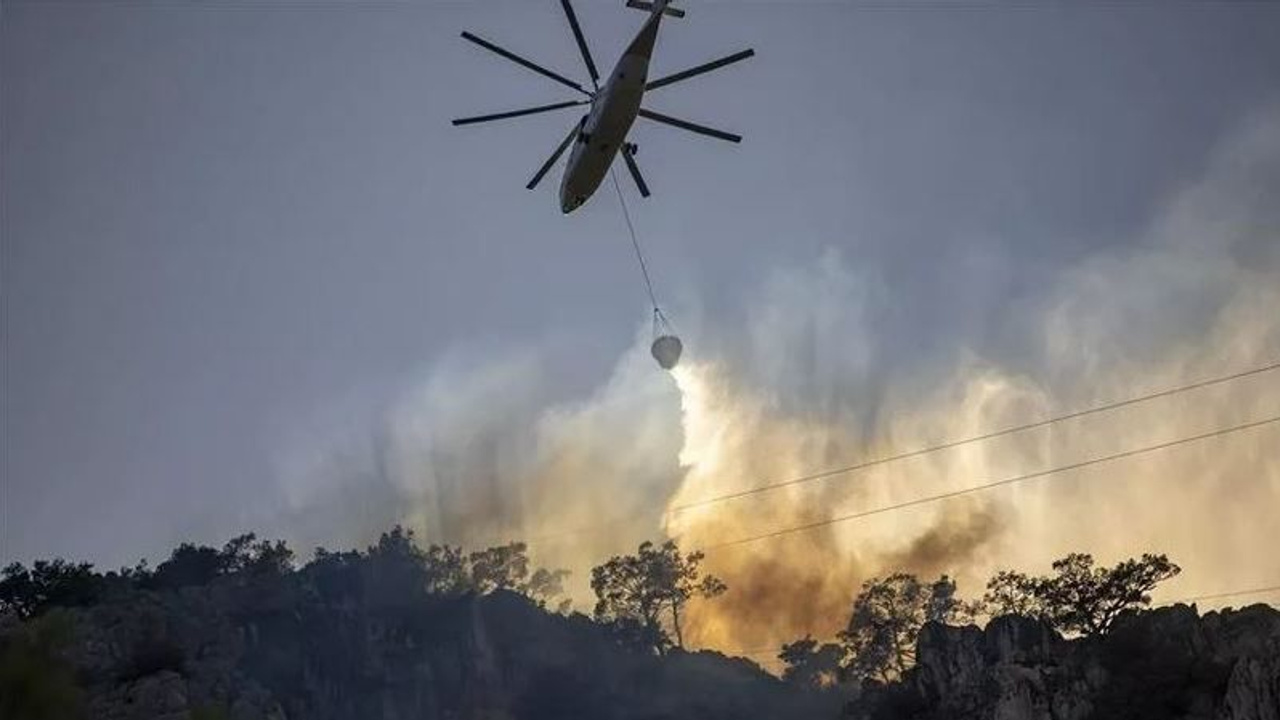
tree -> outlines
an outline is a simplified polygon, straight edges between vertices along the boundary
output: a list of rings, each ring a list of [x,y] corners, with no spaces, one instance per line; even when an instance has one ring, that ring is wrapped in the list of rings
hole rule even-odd
[[[1151,599],[1149,594],[1158,584],[1179,574],[1181,569],[1164,555],[1143,554],[1141,558],[1125,560],[1110,568],[1094,566],[1094,559],[1090,554],[1073,553],[1052,563],[1055,575],[1035,577],[1012,571],[999,572],[988,584],[984,601],[992,614],[1022,614],[1041,618],[1061,632],[1097,635],[1105,633],[1117,617],[1125,611],[1149,605]]]
[[[255,533],[247,533],[232,538],[220,550],[207,546],[198,546],[188,542],[183,543],[171,552],[169,559],[158,565],[154,573],[148,573],[142,564],[134,570],[133,577],[144,586],[162,589],[170,589],[208,584],[220,576],[244,572],[251,575],[283,575],[293,570],[294,552],[282,541],[258,540]]]
[[[972,618],[972,609],[957,599],[955,581],[944,575],[927,585],[911,574],[897,573],[885,578],[874,578],[865,582],[853,605],[847,628],[838,635],[850,660],[845,669],[853,677],[888,682],[898,677],[914,664],[916,639],[923,624],[928,621],[952,624],[967,621]]]
[[[169,558],[158,565],[150,580],[151,586],[162,589],[171,589],[195,585],[205,585],[222,573],[224,565],[223,554],[214,548],[206,546],[197,546],[191,543],[182,543],[172,551]]]
[[[123,566],[117,570],[109,571],[102,575],[100,599],[125,597],[136,589],[142,587],[150,587],[153,574],[144,558],[132,567]]]
[[[20,563],[14,562],[3,569],[0,581],[0,609],[10,610],[23,619],[29,618],[35,613],[40,601],[30,571]]]
[[[304,566],[301,573],[311,588],[323,599],[330,602],[351,602],[360,597],[363,590],[360,569],[364,558],[358,550],[331,552],[321,547],[316,547],[313,560]]]
[[[955,580],[946,575],[942,575],[929,586],[925,609],[925,621],[952,625],[972,622],[982,609],[982,602],[965,602],[956,597],[957,587]]]
[[[467,559],[470,572],[470,584],[476,593],[485,594],[498,590],[514,591],[524,595],[544,609],[550,601],[563,595],[563,581],[569,574],[568,570],[537,568],[531,573],[526,543],[513,542],[508,544],[489,548],[471,553]],[[566,611],[571,603],[568,599],[562,599],[557,608],[560,612]]]
[[[411,605],[428,592],[427,560],[426,553],[417,545],[412,531],[397,525],[392,530],[381,534],[377,544],[369,547],[363,561],[359,564],[364,602],[372,605],[401,608]]]
[[[483,594],[498,590],[515,590],[520,588],[528,581],[529,571],[529,562],[525,543],[513,542],[508,544],[489,548],[471,553],[468,558],[471,571],[472,584],[477,592]]]
[[[675,542],[669,540],[657,548],[649,541],[641,544],[636,555],[615,556],[603,565],[593,568],[591,584],[597,598],[594,614],[597,620],[612,624],[624,642],[648,648],[662,655],[671,646],[671,640],[662,623],[664,613],[669,613],[676,646],[683,648],[681,613],[693,597],[713,598],[726,590],[725,584],[715,576],[701,574],[699,566],[704,556],[700,551],[683,556]]]
[[[1043,618],[1047,615],[1042,604],[1037,586],[1041,579],[1031,577],[1021,573],[1006,570],[999,572],[988,581],[982,601],[986,613],[993,616],[1002,615],[1016,615],[1026,617]]]
[[[424,567],[426,575],[426,590],[434,594],[456,595],[475,590],[467,559],[460,548],[447,545],[430,545],[424,556]]]
[[[367,572],[372,573],[370,588],[384,586],[397,588],[389,591],[404,594],[417,594],[458,595],[474,589],[467,558],[460,548],[447,545],[431,545],[425,551],[417,545],[413,531],[397,525],[390,531],[382,534],[377,545],[370,547],[367,553]]]
[[[104,590],[103,577],[94,571],[91,563],[70,563],[60,558],[52,561],[36,560],[30,570],[20,563],[12,563],[0,573],[0,608],[8,608],[24,619],[33,617],[54,606],[80,606],[92,604],[100,598]]]
[[[218,573],[227,574],[245,572],[252,575],[282,575],[292,571],[294,554],[284,541],[258,540],[255,533],[247,533],[231,539],[224,547],[220,554],[221,561]]]
[[[219,573],[233,573],[246,569],[252,561],[253,549],[256,539],[256,533],[247,533],[232,538],[224,546],[220,554]]]
[[[727,586],[718,578],[711,575],[702,575],[698,567],[705,556],[700,550],[682,557],[675,541],[667,541],[652,557],[650,566],[655,574],[655,579],[664,592],[666,603],[671,612],[672,626],[676,636],[676,646],[684,649],[681,622],[681,613],[693,597],[712,598],[726,592]],[[643,544],[640,552],[644,556]]]
[[[422,592],[435,595],[459,595],[471,592],[486,594],[500,589],[523,593],[544,608],[547,601],[562,594],[562,582],[568,571],[536,569],[531,576],[526,544],[515,542],[464,554],[461,548],[449,545],[430,545],[424,550],[417,545],[413,531],[397,526],[381,536],[377,545],[370,547],[365,558],[366,573],[372,573],[369,587],[391,583],[401,588],[400,592]],[[337,571],[340,565],[355,563],[361,559],[359,554],[336,554],[318,549],[311,575],[317,575],[324,571]]]
[[[802,639],[782,646],[778,657],[786,666],[783,672],[783,680],[803,687],[818,689],[829,687],[838,683],[841,677],[842,666],[847,654],[846,648],[832,642],[820,644],[809,635]]]
[[[258,542],[253,545],[250,558],[243,570],[253,575],[284,576],[293,570],[294,553],[283,540],[270,541],[264,540]]]
[[[545,608],[550,601],[563,595],[563,581],[570,575],[569,571],[564,569],[550,570],[543,568],[537,568],[529,580],[521,586],[520,592],[530,598],[540,607]],[[556,611],[563,614],[568,612],[573,602],[567,598],[563,598],[558,604]]]
[[[662,600],[658,589],[651,580],[639,556],[624,555],[613,557],[603,565],[592,568],[591,586],[598,599],[593,612],[596,620],[612,625],[621,643],[635,647],[651,648],[660,654],[664,653],[670,641],[660,624]],[[640,546],[642,551],[651,544],[646,543]]]

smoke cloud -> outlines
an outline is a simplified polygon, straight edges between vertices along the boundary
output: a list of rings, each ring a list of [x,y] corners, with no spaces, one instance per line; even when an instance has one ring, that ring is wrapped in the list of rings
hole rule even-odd
[[[528,539],[536,562],[573,570],[571,587],[580,608],[590,607],[589,568],[648,539],[677,538],[685,549],[708,548],[705,566],[728,583],[729,593],[689,608],[685,637],[694,645],[736,650],[838,632],[862,581],[899,570],[957,577],[962,594],[979,595],[986,578],[1000,568],[1046,572],[1049,561],[1072,551],[1090,552],[1106,563],[1147,551],[1166,552],[1185,569],[1157,600],[1274,584],[1280,577],[1280,557],[1267,551],[1280,515],[1280,430],[1274,425],[986,491],[742,544],[724,543],[913,500],[1280,414],[1280,376],[1269,373],[1035,430],[722,502],[688,505],[752,487],[990,431],[1272,362],[1280,357],[1280,131],[1280,110],[1263,114],[1219,148],[1199,181],[1174,194],[1135,240],[1067,267],[1031,297],[988,309],[1013,344],[980,337],[924,360],[893,357],[882,338],[895,327],[895,295],[874,270],[831,251],[811,266],[781,270],[744,304],[755,309],[741,325],[695,316],[681,319],[689,355],[671,375],[659,371],[647,353],[648,335],[640,332],[607,381],[587,397],[565,401],[548,386],[550,356],[542,351],[463,353],[432,370],[424,384],[391,402],[379,441],[367,443],[361,472],[318,470],[314,463],[287,481],[291,517],[332,517],[327,543],[358,543],[395,521],[413,526],[426,540],[474,545]],[[367,495],[361,522],[341,520],[360,495]]]

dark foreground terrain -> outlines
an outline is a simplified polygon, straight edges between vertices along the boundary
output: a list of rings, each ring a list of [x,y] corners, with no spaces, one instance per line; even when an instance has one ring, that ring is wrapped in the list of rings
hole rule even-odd
[[[1066,641],[1039,621],[1012,616],[994,619],[986,628],[927,625],[919,636],[918,665],[898,683],[823,691],[805,690],[780,681],[747,661],[709,653],[674,653],[661,657],[627,650],[588,617],[551,614],[521,595],[504,591],[377,606],[328,602],[302,585],[273,578],[229,577],[208,585],[165,592],[135,591],[82,608],[55,610],[25,622],[9,616],[1,633],[6,688],[23,687],[28,707],[18,707],[13,692],[3,702],[7,720],[47,716],[115,719],[250,718],[368,719],[525,718],[986,718],[1202,718],[1206,720],[1277,720],[1280,716],[1280,613],[1264,605],[1200,616],[1183,605],[1125,616],[1106,637]]]
[[[240,536],[220,550],[184,544],[153,571],[144,565],[106,574],[61,561],[9,565],[0,581],[0,720],[473,720],[618,720],[784,718],[843,720],[1108,720],[1113,719],[1280,720],[1280,612],[1264,605],[1204,614],[1187,604],[1146,611],[1146,589],[1178,570],[1159,555],[1097,569],[1086,555],[1074,555],[1054,565],[1058,575],[1042,579],[1001,572],[988,588],[1031,587],[1034,594],[1006,596],[1040,602],[1036,619],[986,610],[961,616],[948,579],[923,584],[902,574],[866,582],[841,638],[853,652],[807,639],[780,649],[787,666],[782,680],[747,660],[678,649],[651,613],[647,625],[624,612],[634,604],[672,597],[669,566],[695,577],[697,563],[643,544],[639,556],[615,558],[593,571],[593,588],[604,594],[623,587],[591,617],[566,611],[559,583],[562,573],[531,569],[520,543],[471,553],[437,545],[423,550],[399,527],[364,552],[324,552],[299,569],[286,545]],[[645,558],[662,572],[631,574]],[[958,618],[997,616],[980,628]],[[1149,571],[1137,585],[1116,582]],[[925,613],[941,599],[949,612]]]
[[[89,607],[60,610],[20,623],[11,615],[0,635],[6,654],[4,676],[31,675],[39,696],[79,688],[82,717],[110,719],[249,718],[293,719],[600,718],[652,718],[837,717],[840,709],[836,696],[807,693],[769,675],[752,663],[711,653],[675,653],[662,657],[626,650],[590,618],[549,613],[521,595],[504,591],[374,607],[328,603],[293,584],[228,577],[210,585],[163,593],[137,592]],[[38,712],[51,715],[47,698]]]

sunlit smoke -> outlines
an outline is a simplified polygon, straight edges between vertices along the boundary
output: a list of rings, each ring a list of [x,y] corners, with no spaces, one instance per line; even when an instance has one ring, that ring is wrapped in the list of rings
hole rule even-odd
[[[1135,241],[1064,268],[1055,283],[1021,306],[993,309],[1012,327],[1028,328],[1016,360],[976,347],[959,347],[927,376],[908,374],[881,351],[874,309],[887,292],[870,269],[856,269],[833,251],[811,266],[784,269],[751,305],[761,309],[749,327],[700,332],[712,323],[685,322],[687,357],[670,375],[655,368],[642,333],[601,388],[573,403],[551,396],[538,353],[471,357],[437,369],[390,413],[388,438],[371,452],[394,502],[384,502],[386,524],[407,522],[429,540],[471,545],[527,538],[537,562],[571,569],[578,608],[590,609],[589,568],[645,539],[677,538],[686,550],[706,548],[705,568],[727,581],[726,595],[690,606],[684,637],[693,644],[733,650],[775,645],[810,633],[826,639],[842,627],[861,582],[897,570],[957,577],[962,594],[978,595],[987,576],[1003,567],[1045,572],[1051,560],[1073,551],[1092,552],[1104,563],[1149,551],[1166,552],[1186,570],[1156,597],[1169,599],[1280,582],[1280,557],[1266,551],[1280,516],[1280,433],[1274,425],[982,492],[825,525],[826,521],[1280,414],[1280,374],[1270,373],[1026,432],[727,500],[707,500],[1224,374],[1280,360],[1280,140],[1280,113],[1265,114],[1221,149],[1200,182],[1176,194]],[[358,541],[351,527],[335,527],[333,543]],[[808,530],[731,544],[809,524]]]
[[[757,485],[974,435],[1275,361],[1280,355],[1280,240],[1257,229],[1277,226],[1275,197],[1280,197],[1280,128],[1273,114],[1222,150],[1205,181],[1183,192],[1130,251],[1091,258],[1068,272],[1040,311],[1035,381],[971,350],[931,393],[900,392],[910,380],[884,394],[874,426],[859,425],[855,412],[778,413],[765,391],[744,388],[724,364],[688,367],[676,376],[682,391],[684,480],[669,502],[669,532],[693,546],[711,546],[928,497],[1280,414],[1280,379],[1273,373],[1028,432],[717,503],[695,504]],[[1273,584],[1280,578],[1280,560],[1263,550],[1280,513],[1280,435],[1272,427],[1043,478],[1015,486],[712,550],[707,566],[729,582],[731,593],[690,611],[691,639],[723,647],[754,647],[807,633],[828,637],[841,627],[861,580],[899,570],[956,576],[971,594],[998,568],[1045,571],[1050,560],[1072,551],[1090,551],[1106,562],[1147,551],[1169,552],[1188,571],[1160,594],[1169,598]],[[829,312],[821,281],[806,304],[791,309],[796,314]]]

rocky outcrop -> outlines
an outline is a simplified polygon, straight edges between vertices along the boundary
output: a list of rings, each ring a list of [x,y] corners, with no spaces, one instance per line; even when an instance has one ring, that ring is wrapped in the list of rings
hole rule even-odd
[[[926,624],[918,639],[917,666],[898,684],[870,692],[846,710],[849,717],[883,717],[928,719],[1087,720],[1106,718],[1178,718],[1189,720],[1280,720],[1280,612],[1262,605],[1199,616],[1194,607],[1182,605],[1122,616],[1103,637],[1065,639],[1040,621],[1013,616],[993,619],[984,629]]]
[[[992,717],[1011,720],[1025,718],[1057,718],[1074,720],[1087,717],[1091,709],[1087,700],[1078,693],[1079,678],[1062,670],[1068,646],[1052,629],[1033,619],[1010,616],[994,619],[984,631],[973,626],[958,628],[929,623],[922,631],[918,643],[918,666],[910,680],[911,688],[925,704],[943,709],[952,717]]]
[[[1245,658],[1235,663],[1220,710],[1217,716],[1218,720],[1280,720],[1280,660],[1274,657],[1266,660]]]

